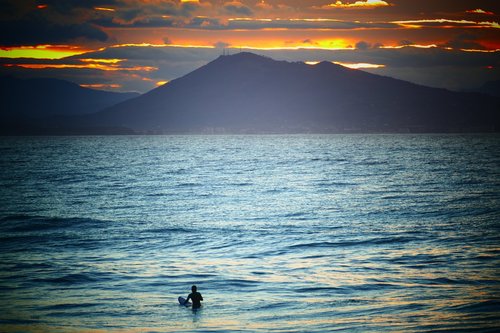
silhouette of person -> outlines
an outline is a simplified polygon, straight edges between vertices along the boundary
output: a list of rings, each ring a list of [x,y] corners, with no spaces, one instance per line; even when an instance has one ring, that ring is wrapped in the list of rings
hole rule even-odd
[[[186,304],[191,298],[192,302],[192,308],[200,308],[201,306],[201,301],[203,301],[203,297],[202,297],[201,293],[197,292],[197,287],[194,285],[191,287],[192,293],[189,294],[186,300]]]

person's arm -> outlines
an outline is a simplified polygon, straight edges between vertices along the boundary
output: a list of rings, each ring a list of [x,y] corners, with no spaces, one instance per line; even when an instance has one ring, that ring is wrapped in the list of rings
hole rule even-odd
[[[200,300],[203,301],[203,297],[200,293]]]
[[[189,294],[188,297],[187,297],[185,302],[184,303],[184,304],[188,303],[191,298],[192,300],[191,294]]]

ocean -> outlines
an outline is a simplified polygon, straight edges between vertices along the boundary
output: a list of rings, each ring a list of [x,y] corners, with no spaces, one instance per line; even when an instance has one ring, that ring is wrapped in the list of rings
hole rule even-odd
[[[500,137],[496,135],[342,135],[308,135],[9,137],[0,138],[0,332],[393,332],[466,331],[497,332],[500,328]],[[177,296],[186,297],[194,283],[204,298],[202,309],[194,310],[178,305]]]

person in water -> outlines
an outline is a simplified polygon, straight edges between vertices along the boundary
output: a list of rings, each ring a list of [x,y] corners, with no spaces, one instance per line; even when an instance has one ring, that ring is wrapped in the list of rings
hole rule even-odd
[[[193,292],[189,294],[186,300],[186,304],[191,298],[192,302],[192,308],[200,308],[201,306],[201,301],[203,301],[203,297],[202,297],[201,293],[197,292],[197,288],[194,284],[191,289],[192,291]]]

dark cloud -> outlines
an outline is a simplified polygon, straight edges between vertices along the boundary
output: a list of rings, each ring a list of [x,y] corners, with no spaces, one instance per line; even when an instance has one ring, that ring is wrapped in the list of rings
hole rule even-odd
[[[101,27],[110,28],[154,28],[171,27],[176,26],[176,22],[172,19],[158,16],[146,16],[148,17],[135,18],[133,22],[126,21],[116,20],[110,17],[96,19],[92,21],[93,24]]]
[[[356,49],[365,50],[370,48],[371,46],[372,45],[367,42],[363,41],[360,41],[356,43],[355,46]]]
[[[4,31],[0,36],[0,44],[4,46],[14,46],[38,44],[48,44],[67,43],[78,38],[85,38],[90,40],[105,41],[108,39],[108,35],[104,32],[95,26],[87,23],[77,23],[61,24],[48,21],[42,17],[36,17],[10,21],[0,21],[0,31]]]
[[[219,48],[228,48],[231,44],[221,41],[220,41],[216,43],[215,42],[214,47]]]
[[[111,16],[95,19],[91,22],[102,27],[166,27],[178,27],[195,29],[216,30],[233,30],[237,29],[254,30],[259,30],[272,28],[281,29],[329,29],[334,30],[363,29],[382,29],[399,28],[399,25],[394,23],[374,22],[355,22],[331,20],[300,20],[296,19],[292,20],[285,19],[265,20],[239,20],[235,19],[226,22],[216,17],[196,16],[187,20],[185,19],[179,20],[175,18],[149,15],[149,16],[136,17],[132,20],[120,20]]]
[[[405,46],[414,45],[415,43],[411,41],[407,40],[402,40],[398,42],[398,45],[403,46]]]
[[[5,0],[0,3],[0,29],[2,33],[0,36],[0,43],[4,46],[16,46],[21,45],[44,44],[69,43],[76,39],[85,39],[103,42],[108,39],[108,35],[99,28],[88,22],[82,10],[88,9],[97,4],[112,4],[116,2],[112,1],[45,1],[42,3],[48,7],[41,9],[37,8],[37,3],[32,1],[22,1]]]
[[[210,30],[211,29],[218,30],[222,29],[226,29],[226,28],[223,24],[222,25],[220,20],[216,18],[202,17],[193,17],[188,23],[183,25],[184,28],[195,28],[197,29],[202,28]]]
[[[70,1],[50,0],[40,2],[24,0],[1,0],[0,5],[0,28],[2,32],[0,39],[0,44],[7,46],[60,43],[69,43],[75,39],[82,38],[102,42],[108,40],[108,35],[100,28],[121,27],[172,27],[187,18],[191,17],[193,12],[201,6],[199,3],[193,2],[182,3],[172,0],[144,3],[138,0],[123,1],[115,0],[74,0]],[[99,10],[95,8],[108,8],[113,11]],[[43,3],[44,8],[36,8]]]
[[[383,44],[378,42],[373,44],[369,43],[365,41],[360,41],[355,44],[355,49],[360,50],[367,50],[373,48],[375,48],[374,49],[383,47]]]
[[[284,19],[276,19],[271,21],[255,20],[231,20],[228,25],[221,28],[230,29],[258,29],[273,28],[296,29],[330,29],[334,30],[339,29],[349,29],[372,28],[384,29],[387,28],[396,28],[399,26],[393,23],[377,22],[359,22],[349,21],[327,20],[304,20],[296,19],[292,20]]]
[[[253,10],[243,4],[242,3],[233,1],[228,3],[224,4],[224,7],[225,11],[231,14],[243,15],[244,16],[252,16],[253,14]]]
[[[66,14],[72,13],[81,9],[92,9],[96,7],[115,7],[120,5],[121,1],[115,0],[73,0],[69,1],[53,0],[45,0],[36,2],[39,4],[47,5],[48,10],[54,10]]]
[[[478,37],[476,35],[469,33],[465,33],[456,36],[452,39],[446,43],[441,46],[448,47],[459,49],[485,49],[485,47],[478,41]]]
[[[291,20],[287,19],[262,20],[256,19],[235,19],[225,22],[217,18],[209,17],[192,17],[188,23],[181,24],[185,28],[202,28],[208,30],[233,30],[242,29],[246,30],[279,29],[323,29],[340,30],[359,29],[363,28],[370,29],[380,29],[399,28],[399,25],[394,23],[374,22],[355,22],[331,20],[305,20],[295,19]]]

